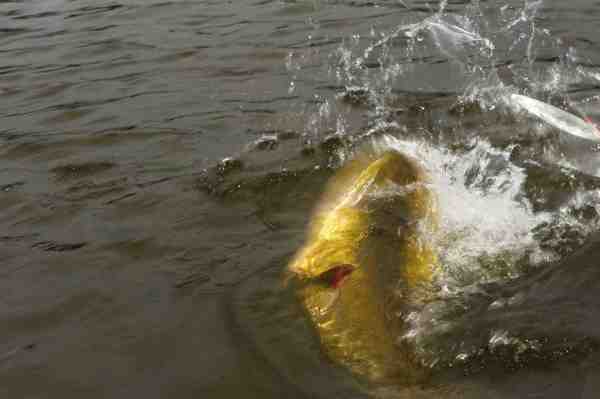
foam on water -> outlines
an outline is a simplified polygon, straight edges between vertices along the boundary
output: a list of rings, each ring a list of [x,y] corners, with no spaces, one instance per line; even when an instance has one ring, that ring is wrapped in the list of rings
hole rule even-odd
[[[409,154],[418,160],[427,170],[430,176],[432,188],[438,198],[440,221],[439,235],[436,239],[445,274],[442,284],[451,291],[470,283],[490,281],[498,278],[513,277],[519,274],[517,261],[527,255],[529,261],[536,264],[552,259],[552,254],[541,250],[532,233],[533,228],[552,219],[549,213],[534,213],[530,205],[522,195],[522,186],[526,177],[524,171],[509,161],[509,151],[497,150],[484,140],[474,139],[466,153],[456,153],[444,148],[436,147],[424,141],[407,141],[388,136],[375,140],[374,146],[382,150],[390,148]]]

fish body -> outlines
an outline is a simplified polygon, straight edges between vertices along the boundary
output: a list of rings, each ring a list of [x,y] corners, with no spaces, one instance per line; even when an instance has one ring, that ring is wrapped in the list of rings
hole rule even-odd
[[[363,154],[350,161],[331,178],[312,218],[306,242],[289,264],[289,271],[304,283],[298,287],[298,296],[314,324],[326,353],[334,360],[372,381],[399,379],[409,382],[419,380],[419,375],[410,351],[400,340],[405,328],[403,319],[414,307],[427,300],[437,270],[437,258],[429,238],[436,228],[437,211],[435,198],[429,187],[426,173],[414,159],[395,151],[388,151],[378,156]]]

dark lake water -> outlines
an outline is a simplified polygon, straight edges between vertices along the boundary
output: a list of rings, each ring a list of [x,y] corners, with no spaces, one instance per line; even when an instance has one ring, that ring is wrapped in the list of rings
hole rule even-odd
[[[592,121],[600,121],[600,1],[476,1],[346,0],[160,1],[20,0],[0,2],[0,392],[2,398],[184,398],[279,397],[486,398],[596,398],[600,393],[600,300],[596,294],[600,288],[600,164],[598,143],[569,135],[525,112],[511,101],[511,94],[523,93]],[[441,219],[438,245],[442,269],[436,298],[413,315],[407,336],[432,378],[417,386],[367,384],[322,353],[319,340],[282,276],[292,255],[302,245],[311,213],[328,178],[364,143],[409,154],[423,165],[439,198]]]

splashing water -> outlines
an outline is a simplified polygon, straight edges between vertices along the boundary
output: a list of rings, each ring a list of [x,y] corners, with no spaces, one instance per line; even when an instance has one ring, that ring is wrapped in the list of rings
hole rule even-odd
[[[540,26],[539,17],[544,2],[525,0],[520,7],[507,4],[500,7],[485,7],[477,1],[472,2],[461,11],[448,12],[446,3],[442,2],[438,10],[428,15],[411,10],[396,27],[379,31],[372,27],[369,33],[357,32],[328,56],[327,75],[343,87],[346,93],[359,93],[369,108],[366,114],[368,127],[387,120],[393,115],[401,123],[403,118],[394,114],[396,108],[390,101],[394,93],[414,93],[423,92],[455,94],[457,103],[476,103],[484,110],[491,111],[501,107],[513,114],[516,110],[511,105],[510,94],[523,92],[540,100],[564,104],[573,112],[583,117],[594,113],[589,98],[584,94],[568,94],[572,88],[587,84],[594,85],[597,81],[597,73],[581,65],[582,60],[576,51],[573,42],[562,36],[554,36],[545,26]],[[333,130],[332,123],[317,122],[316,119],[325,119],[344,126],[344,133],[355,130],[350,122],[352,110],[334,107],[335,97],[329,99],[331,113],[325,116],[318,110],[308,115],[306,135],[320,135],[314,125],[326,125]],[[294,83],[305,66],[312,75],[322,61],[317,56],[312,65],[305,64],[294,69],[292,79]]]
[[[522,196],[522,186],[526,177],[524,171],[509,161],[510,151],[495,150],[487,141],[474,139],[466,153],[454,153],[447,149],[436,147],[422,141],[403,141],[388,135],[375,141],[374,146],[380,150],[391,148],[415,157],[427,170],[431,179],[432,191],[436,193],[440,210],[440,236],[436,238],[445,275],[441,284],[448,290],[455,290],[470,283],[490,281],[495,279],[515,277],[520,273],[516,262],[526,256],[529,264],[538,264],[552,259],[553,255],[541,249],[532,233],[535,226],[551,220],[550,213],[534,213],[529,203]]]

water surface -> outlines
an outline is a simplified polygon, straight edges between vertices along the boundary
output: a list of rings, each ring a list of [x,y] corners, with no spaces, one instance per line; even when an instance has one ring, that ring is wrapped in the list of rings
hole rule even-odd
[[[596,397],[598,390],[597,346],[600,338],[597,267],[600,173],[596,144],[566,135],[517,109],[508,100],[511,93],[524,93],[582,116],[599,119],[600,50],[597,35],[600,4],[589,1],[428,2],[424,1],[31,1],[1,2],[0,131],[0,392],[5,397],[305,397]],[[393,148],[416,157],[428,171],[441,203],[442,233],[437,239],[444,268],[438,299],[414,315],[409,336],[433,376],[423,387],[370,386],[327,359],[294,296],[281,283],[281,273],[302,242],[310,214],[328,177],[361,145],[370,140],[382,148]]]

